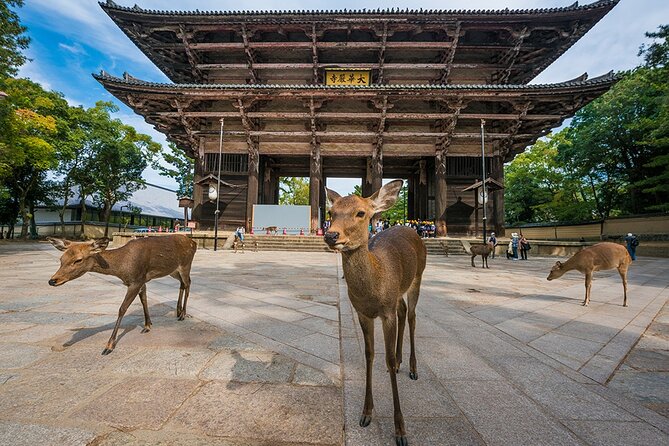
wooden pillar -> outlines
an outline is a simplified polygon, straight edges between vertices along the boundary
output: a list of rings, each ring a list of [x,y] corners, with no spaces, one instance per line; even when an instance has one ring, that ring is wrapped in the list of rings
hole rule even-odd
[[[319,207],[320,209],[322,182],[322,163],[320,151],[320,145],[316,144],[312,149],[312,153],[310,159],[310,187],[309,191],[311,212],[310,225],[310,230],[312,233],[316,233],[320,226]]]
[[[418,208],[417,219],[426,220],[428,217],[427,213],[428,209],[428,194],[427,171],[426,167],[427,161],[425,160],[419,160],[419,168],[418,197]]]
[[[245,228],[247,232],[251,231],[253,219],[253,206],[257,204],[258,196],[258,185],[259,161],[258,144],[254,141],[248,138],[248,170],[247,191]]]
[[[407,220],[411,220],[415,219],[416,211],[415,213],[416,182],[416,178],[413,174],[409,176],[408,182],[407,199]]]
[[[447,203],[447,183],[446,174],[447,170],[446,166],[447,158],[444,151],[438,151],[435,160],[435,217],[436,235],[439,237],[443,237],[447,235],[446,211]]]
[[[264,163],[263,177],[262,196],[262,204],[276,204],[275,199],[276,191],[275,193],[277,175],[275,169],[269,165],[270,160],[266,159]]]
[[[494,228],[498,236],[503,235],[504,229],[504,189],[493,192],[493,210],[492,214],[494,219]],[[502,156],[498,155],[493,157],[491,176],[502,185],[504,184],[504,168]]]

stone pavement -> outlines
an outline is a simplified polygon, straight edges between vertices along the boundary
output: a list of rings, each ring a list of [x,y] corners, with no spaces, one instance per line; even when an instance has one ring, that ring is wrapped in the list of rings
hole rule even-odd
[[[364,429],[357,425],[364,393],[364,361],[360,330],[347,298],[338,255],[328,253],[248,252],[244,254],[199,250],[195,258],[189,312],[193,317],[179,323],[174,316],[179,283],[167,277],[148,284],[153,331],[141,335],[141,305],[136,301],[126,316],[116,350],[110,356],[101,356],[125,288],[113,277],[90,274],[56,289],[45,284],[57,267],[60,253],[46,244],[2,243],[0,250],[0,445],[47,444],[143,445],[148,444],[226,445],[339,444],[356,445],[393,444],[392,402],[383,353],[382,336],[377,335],[374,380],[375,410],[373,423]],[[629,308],[622,308],[622,286],[616,271],[596,273],[590,307],[583,308],[584,278],[574,272],[550,283],[544,279],[555,259],[491,260],[489,270],[470,268],[468,257],[429,258],[418,308],[417,329],[418,381],[409,380],[405,362],[397,380],[411,445],[517,444],[666,444],[669,440],[666,408],[652,398],[669,387],[662,361],[669,347],[663,313],[646,329],[668,300],[669,260],[641,259],[630,268]],[[645,345],[657,355],[634,354]],[[627,355],[645,331],[639,345]]]

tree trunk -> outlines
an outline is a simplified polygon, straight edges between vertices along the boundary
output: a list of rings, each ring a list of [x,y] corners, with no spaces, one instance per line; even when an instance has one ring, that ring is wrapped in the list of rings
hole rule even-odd
[[[66,211],[69,198],[71,194],[69,182],[66,182],[63,187],[63,205],[59,211],[59,215],[61,230],[61,236],[65,236],[65,231],[64,214]]]
[[[86,203],[85,199],[86,195],[84,190],[81,186],[80,188],[81,206],[81,232],[80,237],[81,239],[85,239],[85,234],[86,214]]]
[[[104,233],[104,237],[108,237],[110,217],[112,208],[112,204],[106,201],[103,213],[104,215],[105,228]]]
[[[38,234],[36,225],[35,216],[35,205],[34,200],[31,200],[29,204],[30,216],[30,238],[34,240],[38,238]]]

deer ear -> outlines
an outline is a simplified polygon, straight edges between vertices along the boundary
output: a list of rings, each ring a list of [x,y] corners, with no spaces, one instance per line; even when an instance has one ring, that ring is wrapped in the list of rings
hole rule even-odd
[[[67,240],[59,239],[57,238],[47,237],[47,240],[57,249],[61,251],[66,251],[71,244],[71,242]]]
[[[555,265],[556,266],[559,268],[561,268],[562,267],[562,263],[559,261],[557,261]]]
[[[403,184],[403,180],[394,180],[384,186],[378,191],[368,198],[373,202],[373,204],[375,213],[386,211],[392,207],[398,199],[399,193]]]
[[[91,252],[95,253],[99,253],[105,250],[107,247],[110,241],[108,238],[98,238],[100,239],[95,239],[91,244]]]
[[[338,193],[334,191],[327,188],[325,188],[327,203],[328,207],[331,207],[334,202],[341,197]]]

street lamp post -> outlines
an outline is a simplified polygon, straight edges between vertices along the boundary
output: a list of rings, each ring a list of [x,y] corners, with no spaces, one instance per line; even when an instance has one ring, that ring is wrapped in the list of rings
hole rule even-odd
[[[224,124],[224,120],[222,117],[220,121],[221,125],[220,128],[219,151],[218,163],[217,188],[216,206],[215,217],[214,240],[214,251],[218,250],[217,249],[218,229],[219,224],[220,208],[219,210],[220,196],[221,172],[222,153],[223,139]]]
[[[482,196],[483,216],[482,220],[483,238],[483,243],[486,243],[487,206],[486,179],[485,152],[485,120],[481,118],[481,138],[482,160]]]

